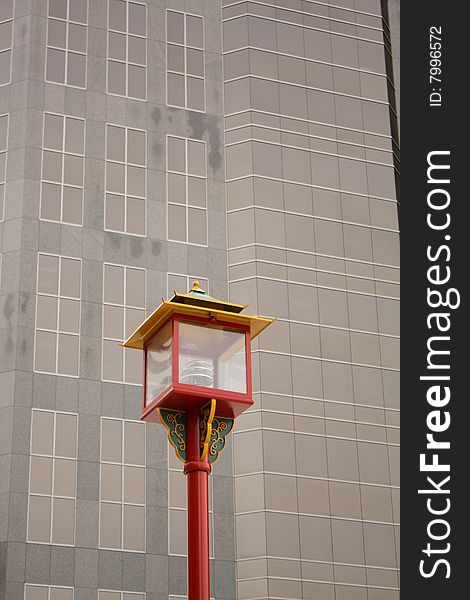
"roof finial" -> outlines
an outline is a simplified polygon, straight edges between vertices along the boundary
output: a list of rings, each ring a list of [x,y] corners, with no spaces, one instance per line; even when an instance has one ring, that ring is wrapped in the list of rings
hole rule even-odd
[[[200,287],[200,283],[198,280],[194,280],[193,283],[192,289],[190,290],[189,294],[194,294],[200,297],[201,296],[207,296],[207,292]]]

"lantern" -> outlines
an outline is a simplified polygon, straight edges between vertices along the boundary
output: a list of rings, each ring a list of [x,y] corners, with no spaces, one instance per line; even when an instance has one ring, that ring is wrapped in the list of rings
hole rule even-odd
[[[166,409],[184,411],[199,410],[213,398],[217,401],[216,415],[233,419],[252,405],[251,358],[251,340],[272,323],[272,319],[249,316],[240,313],[246,306],[220,301],[210,297],[201,289],[197,280],[188,294],[176,293],[170,301],[165,300],[129,338],[123,345],[129,348],[142,349],[144,353],[143,420],[160,420],[157,409]]]
[[[188,588],[189,600],[209,600],[208,476],[211,471],[211,464],[216,461],[225,444],[226,437],[232,430],[235,418],[252,405],[251,356],[251,341],[272,323],[272,319],[250,316],[241,313],[247,306],[222,301],[211,297],[195,281],[190,292],[186,294],[175,293],[169,301],[163,299],[161,304],[124,343],[124,347],[144,350],[143,402],[142,421],[162,421],[168,432],[168,437],[178,456],[184,463],[188,492]]]

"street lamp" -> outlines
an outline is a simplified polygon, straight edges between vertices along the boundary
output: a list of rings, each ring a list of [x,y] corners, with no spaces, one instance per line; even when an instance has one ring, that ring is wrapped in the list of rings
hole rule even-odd
[[[184,472],[187,476],[188,513],[188,600],[210,600],[209,552],[208,477],[211,467],[224,447],[227,435],[232,431],[235,418],[252,405],[251,341],[274,320],[241,314],[245,306],[213,299],[195,281],[189,294],[174,293],[170,301],[162,299],[162,303],[122,345],[144,351],[143,409],[141,419],[147,421],[161,421],[168,431],[168,437],[178,457],[184,464]]]

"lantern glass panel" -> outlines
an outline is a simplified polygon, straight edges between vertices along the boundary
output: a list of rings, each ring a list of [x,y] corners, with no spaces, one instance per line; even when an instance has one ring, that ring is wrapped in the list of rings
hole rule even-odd
[[[172,352],[173,348],[172,323],[168,322],[157,334],[146,348],[147,352],[146,394],[146,405],[150,404],[157,397],[172,384]]]
[[[245,332],[227,327],[204,324],[198,324],[181,321],[179,325],[179,383],[240,393],[247,393],[246,370]]]

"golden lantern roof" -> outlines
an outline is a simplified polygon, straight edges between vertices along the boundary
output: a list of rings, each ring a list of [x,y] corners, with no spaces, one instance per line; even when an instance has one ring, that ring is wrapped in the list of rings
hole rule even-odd
[[[208,295],[205,291],[201,289],[198,281],[194,281],[192,289],[186,294],[175,292],[173,297],[169,300],[162,299],[162,303],[129,337],[121,346],[125,347],[143,350],[148,342],[162,325],[175,313],[193,317],[213,318],[217,320],[231,323],[235,325],[249,325],[251,338],[255,337],[276,320],[274,319],[240,314],[249,305],[241,305],[216,299]]]
[[[174,290],[174,295],[171,299],[170,302],[195,306],[199,306],[207,308],[213,308],[219,310],[223,310],[228,312],[239,313],[249,305],[240,305],[216,299],[208,295],[207,292],[200,288],[199,281],[194,280],[192,289],[186,294],[182,294]]]

